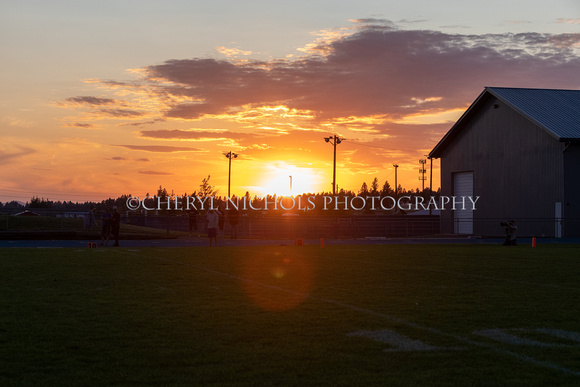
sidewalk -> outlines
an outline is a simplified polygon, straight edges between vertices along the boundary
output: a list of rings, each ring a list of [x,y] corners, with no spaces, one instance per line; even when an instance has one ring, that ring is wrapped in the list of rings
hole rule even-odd
[[[339,239],[324,239],[324,245],[393,244],[446,244],[450,243],[461,244],[495,244],[499,245],[503,244],[503,239],[468,238],[451,237],[445,238],[427,238],[395,238],[391,239],[383,238]],[[99,247],[100,240],[0,240],[0,248],[88,248],[88,243],[96,243],[98,248],[114,248],[109,240],[109,247]],[[208,238],[201,237],[199,238],[159,239],[139,240],[120,240],[121,248],[166,247],[196,247],[209,246]],[[288,246],[295,245],[295,240],[242,239],[218,239],[218,246],[265,246],[269,245]],[[568,239],[561,239],[547,238],[537,240],[537,245],[559,243],[580,244],[580,238]],[[518,246],[531,246],[532,242],[531,238],[518,238]],[[321,245],[320,239],[308,239],[303,241],[303,245]]]

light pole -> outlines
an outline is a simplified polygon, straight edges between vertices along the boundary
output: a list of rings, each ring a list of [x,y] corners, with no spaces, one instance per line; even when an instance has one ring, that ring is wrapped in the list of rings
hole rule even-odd
[[[430,161],[430,173],[429,192],[430,197],[432,194],[432,180],[433,162],[433,158],[429,156],[427,156]],[[432,215],[432,210],[430,205],[429,208],[429,215]]]
[[[426,176],[425,178],[426,168],[425,170],[426,159],[420,159],[419,162],[421,166],[419,170],[420,175],[418,179],[422,181],[422,192],[424,193],[425,188],[425,184]]]
[[[432,192],[432,181],[433,163],[433,159],[432,157],[428,157],[430,160],[430,180],[429,184],[430,196]]]
[[[395,198],[398,198],[398,193],[397,176],[397,169],[399,166],[398,164],[394,164],[393,166],[395,169]]]
[[[292,195],[292,177],[293,176],[289,175],[290,183],[290,195]]]
[[[331,143],[333,145],[334,149],[334,153],[333,172],[333,196],[336,195],[336,146],[341,143],[343,139],[340,138],[336,135],[335,135],[331,137],[325,137],[324,139],[327,143]]]
[[[228,198],[231,198],[230,193],[231,174],[231,162],[232,158],[237,158],[238,156],[238,154],[236,154],[230,151],[230,152],[224,154],[229,160],[229,165],[228,184]]]

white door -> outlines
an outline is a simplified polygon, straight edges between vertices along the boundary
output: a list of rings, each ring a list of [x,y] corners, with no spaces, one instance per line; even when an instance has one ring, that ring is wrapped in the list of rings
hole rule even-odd
[[[562,224],[561,220],[562,216],[562,203],[560,202],[555,202],[555,237],[558,238],[562,238]]]
[[[462,203],[462,197],[464,197],[465,207],[464,210],[460,203],[453,212],[454,216],[454,232],[457,234],[473,234],[473,210],[471,205],[471,201],[467,197],[473,197],[473,172],[462,172],[454,174],[453,184],[454,190],[453,196],[455,196],[457,202]]]

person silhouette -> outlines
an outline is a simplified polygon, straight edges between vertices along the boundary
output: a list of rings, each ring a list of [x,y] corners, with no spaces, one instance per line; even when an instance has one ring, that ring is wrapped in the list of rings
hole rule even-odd
[[[112,220],[112,215],[108,207],[106,207],[104,212],[101,218],[102,223],[101,236],[101,242],[100,246],[108,246],[108,242],[110,237]]]
[[[209,239],[209,247],[217,246],[217,232],[219,224],[219,216],[214,208],[210,208],[206,214],[207,226],[207,231]]]
[[[120,214],[117,209],[117,206],[113,206],[113,210],[111,222],[111,231],[113,236],[115,240],[115,242],[112,246],[119,246],[120,221]]]

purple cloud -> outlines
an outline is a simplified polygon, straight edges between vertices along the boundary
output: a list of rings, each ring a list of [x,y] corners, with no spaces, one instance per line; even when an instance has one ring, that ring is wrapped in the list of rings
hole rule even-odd
[[[211,59],[169,60],[162,64],[146,67],[143,82],[156,83],[159,95],[190,99],[185,102],[168,104],[167,117],[194,119],[207,115],[225,114],[244,105],[284,104],[288,107],[313,111],[320,120],[339,117],[384,114],[396,118],[429,110],[446,109],[462,106],[469,102],[487,85],[538,87],[575,87],[579,84],[571,85],[570,80],[578,79],[576,72],[580,65],[580,59],[574,54],[573,47],[580,42],[580,34],[567,34],[555,35],[534,33],[470,35],[448,34],[436,31],[398,30],[388,26],[364,26],[355,33],[315,47],[312,54],[297,60],[254,61],[242,64]],[[425,105],[413,107],[413,101],[417,99],[427,100],[433,97],[442,97]]]
[[[195,152],[202,151],[202,149],[196,148],[187,147],[173,146],[146,145],[142,146],[136,145],[117,145],[115,146],[124,147],[133,150],[138,150],[150,152],[160,152],[164,153],[179,152]]]
[[[65,103],[66,102],[70,104],[87,105],[95,105],[99,106],[106,105],[114,105],[120,102],[116,100],[108,98],[103,98],[91,96],[79,96],[77,97],[72,97],[65,99]]]
[[[166,172],[152,171],[140,171],[137,173],[141,174],[150,175],[173,175],[173,173]]]
[[[97,126],[93,124],[83,123],[70,123],[72,124],[68,124],[65,126],[72,127],[87,129],[93,129],[97,127]]]
[[[145,113],[138,111],[126,109],[100,109],[100,113],[106,116],[118,118],[134,118],[143,116]]]
[[[402,118],[422,114],[435,114],[454,109],[465,109],[486,86],[546,88],[580,88],[580,79],[577,74],[580,67],[580,58],[577,54],[580,34],[507,33],[503,34],[449,34],[438,31],[398,29],[395,23],[381,19],[354,20],[356,26],[350,34],[322,41],[309,49],[308,54],[294,60],[278,59],[267,61],[251,60],[242,62],[202,58],[174,59],[142,69],[140,78],[131,82],[108,80],[100,83],[122,90],[130,91],[156,99],[160,107],[154,120],[167,119],[193,120],[209,116],[228,117],[235,121],[236,115],[248,108],[283,105],[298,112],[308,112],[296,126],[303,133],[321,129],[320,124],[331,123],[333,128],[364,131],[368,134],[388,134],[397,141],[419,135],[422,147],[445,131],[448,127],[403,124]],[[133,119],[149,113],[151,104],[139,106],[139,101],[124,104],[133,109],[120,109],[121,101],[76,96],[70,102],[93,104],[108,118]],[[202,132],[178,130],[153,130],[138,132],[141,137],[155,139],[185,139],[216,138],[246,139],[248,135],[232,132]],[[256,121],[243,121],[250,130],[266,125],[258,112]],[[370,124],[346,120],[350,117],[380,117]],[[157,151],[176,151],[174,147],[162,147],[155,150],[139,147],[134,149]],[[278,129],[290,122],[279,120],[271,124]],[[294,127],[289,125],[283,129],[289,133]]]
[[[37,152],[37,150],[29,147],[20,145],[16,145],[17,150],[12,152],[8,152],[6,151],[0,150],[0,162],[7,164],[14,160],[19,160],[17,159],[23,158],[29,155]]]
[[[175,129],[171,130],[152,130],[140,131],[139,135],[144,138],[161,139],[184,140],[195,140],[218,139],[243,139],[254,138],[259,137],[253,134],[227,131],[203,130],[186,130]]]

